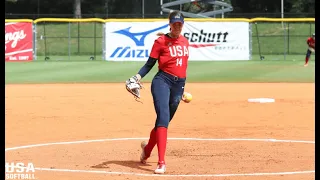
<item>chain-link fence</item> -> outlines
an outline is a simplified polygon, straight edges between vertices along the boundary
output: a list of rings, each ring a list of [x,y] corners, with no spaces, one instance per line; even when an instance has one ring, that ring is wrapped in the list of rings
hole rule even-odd
[[[315,22],[255,22],[251,23],[252,33],[252,55],[258,55],[262,56],[267,55],[302,55],[306,53],[307,44],[306,42],[308,37],[310,37],[315,31]]]
[[[99,22],[49,22],[43,21],[35,24],[36,36],[35,38],[36,42],[36,55],[38,60],[71,60],[69,59],[78,60],[102,60],[103,40],[104,42],[103,33],[103,23]]]

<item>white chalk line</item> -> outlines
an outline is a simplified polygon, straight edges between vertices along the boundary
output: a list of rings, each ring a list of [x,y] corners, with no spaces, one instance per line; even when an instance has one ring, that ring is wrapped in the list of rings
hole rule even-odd
[[[87,170],[80,170],[64,169],[42,168],[35,168],[36,170],[45,171],[63,172],[84,173],[106,174],[115,175],[124,175],[145,176],[152,177],[152,176],[175,177],[220,177],[243,176],[264,176],[285,175],[306,174],[315,173],[315,170],[302,171],[286,172],[275,172],[253,173],[249,173],[227,174],[164,174],[160,175],[156,174],[136,173],[132,172],[113,172],[109,171]],[[272,142],[295,143],[315,144],[315,141],[293,140],[266,139],[241,138],[210,138],[168,138],[168,140],[175,140],[198,141],[249,141]],[[28,145],[8,148],[5,149],[5,151],[10,151],[14,150],[45,146],[56,145],[78,144],[87,143],[97,142],[114,141],[138,140],[145,140],[149,138],[107,138],[109,139],[85,140],[76,141],[58,142],[48,143]]]
[[[214,138],[168,138],[168,140],[178,140],[197,141],[251,141],[270,142],[274,142],[293,143],[298,143],[315,144],[315,141],[294,140],[288,140],[268,139],[262,139],[242,138],[218,138],[220,139]],[[109,138],[105,139],[89,140],[72,141],[62,142],[45,143],[41,144],[37,144],[20,146],[16,147],[6,148],[5,151],[9,151],[13,150],[30,148],[37,147],[45,146],[58,145],[77,144],[86,143],[98,142],[113,141],[118,141],[137,140],[145,140],[149,138],[141,137],[143,138]]]
[[[32,49],[24,49],[26,50],[16,51],[8,53],[5,53],[5,56],[8,56],[17,54],[26,52],[30,52],[34,50]]]
[[[221,177],[240,176],[263,176],[282,175],[287,175],[304,174],[315,173],[315,170],[307,171],[286,172],[272,172],[258,173],[254,173],[224,174],[160,174],[162,175],[156,174],[152,174],[124,172],[111,172],[107,171],[87,170],[81,170],[61,169],[41,168],[34,168],[37,170],[47,171],[62,172],[84,173],[104,174],[117,175],[125,175],[144,176],[153,176],[172,177]]]

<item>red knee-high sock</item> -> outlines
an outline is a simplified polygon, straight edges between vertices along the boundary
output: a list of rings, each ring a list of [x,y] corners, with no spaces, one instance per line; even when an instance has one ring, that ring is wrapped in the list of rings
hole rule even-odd
[[[165,156],[167,140],[167,128],[163,127],[158,127],[156,130],[157,139],[158,155],[158,162],[163,163],[165,162]]]
[[[305,64],[307,64],[309,60],[309,57],[306,57],[305,62]]]
[[[154,127],[150,133],[150,135],[148,143],[145,147],[145,151],[146,155],[147,156],[149,157],[153,149],[157,142],[156,136],[156,132]]]

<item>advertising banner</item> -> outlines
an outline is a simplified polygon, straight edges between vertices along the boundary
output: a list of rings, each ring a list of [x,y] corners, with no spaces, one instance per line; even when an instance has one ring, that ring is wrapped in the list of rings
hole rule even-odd
[[[188,39],[190,44],[189,51],[189,61],[205,61],[250,60],[249,23],[247,22],[185,22],[182,34]],[[146,61],[150,53],[154,41],[157,37],[157,33],[161,32],[165,33],[169,32],[169,26],[167,21],[156,21],[154,22],[107,22],[105,30],[105,59],[112,61]]]
[[[29,61],[33,60],[33,38],[32,23],[30,22],[18,22],[14,23],[5,23],[5,61]]]

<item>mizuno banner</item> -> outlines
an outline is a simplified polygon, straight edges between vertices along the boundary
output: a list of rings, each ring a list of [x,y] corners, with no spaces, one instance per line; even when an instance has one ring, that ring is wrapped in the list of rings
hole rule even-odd
[[[190,45],[189,50],[189,61],[205,61],[250,60],[250,39],[249,22],[185,22],[182,33],[189,41]],[[146,61],[149,56],[151,49],[155,39],[158,38],[157,33],[161,32],[165,33],[169,32],[169,26],[167,21],[156,21],[152,22],[107,22],[105,29],[105,60],[114,61]]]

